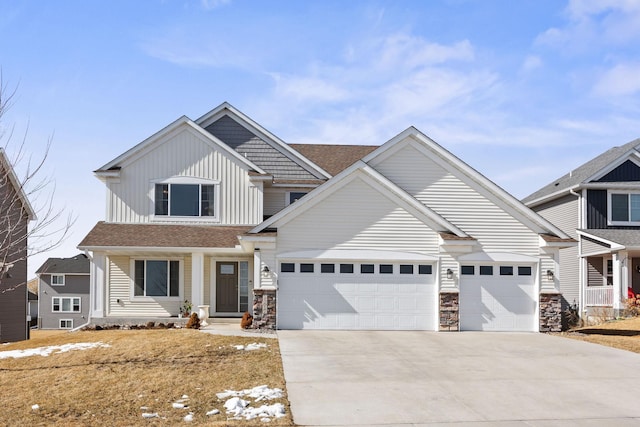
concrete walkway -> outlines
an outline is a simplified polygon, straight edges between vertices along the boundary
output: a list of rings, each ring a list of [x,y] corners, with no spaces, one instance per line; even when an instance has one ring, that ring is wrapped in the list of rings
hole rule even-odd
[[[629,352],[543,334],[478,333],[278,331],[290,406],[296,424],[310,426],[394,426],[446,425],[451,426],[623,426],[640,425],[640,355]]]
[[[200,331],[211,334],[233,336],[255,337],[270,338],[277,338],[276,332],[256,332],[250,329],[241,329],[239,319],[237,322],[231,323],[210,322],[207,326],[201,328]]]

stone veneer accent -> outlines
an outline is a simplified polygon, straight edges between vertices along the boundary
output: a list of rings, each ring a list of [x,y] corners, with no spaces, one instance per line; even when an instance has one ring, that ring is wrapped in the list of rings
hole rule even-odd
[[[261,329],[276,330],[276,291],[269,289],[253,289],[253,318],[252,329]]]
[[[542,332],[560,332],[562,329],[562,315],[561,300],[562,298],[560,293],[540,293],[540,308],[539,331]]]
[[[459,331],[459,292],[441,292],[439,297],[440,301],[439,306],[439,331]]]

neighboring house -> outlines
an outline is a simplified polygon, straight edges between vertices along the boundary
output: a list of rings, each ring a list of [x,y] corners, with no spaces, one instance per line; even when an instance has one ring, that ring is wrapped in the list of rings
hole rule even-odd
[[[176,316],[185,298],[197,306],[208,306],[211,316],[238,317],[247,310],[253,313],[255,326],[294,329],[516,330],[521,331],[559,329],[558,272],[559,248],[575,245],[575,241],[413,127],[381,146],[288,145],[226,102],[196,121],[184,116],[94,172],[107,186],[107,217],[90,231],[78,247],[91,253],[91,318],[96,322]]]
[[[28,223],[35,218],[35,213],[28,200],[20,182],[2,148],[0,148],[0,343],[24,340],[29,339],[29,329],[27,319],[27,253]]]
[[[70,258],[50,258],[36,271],[39,281],[39,328],[44,329],[72,329],[87,323],[89,318],[90,270],[90,262],[87,256],[82,253]]]
[[[614,147],[550,183],[524,199],[524,203],[574,238],[579,241],[579,245],[561,251],[561,275],[560,288],[565,298],[564,305],[576,305],[582,315],[617,315],[624,307],[628,294],[640,294],[640,138],[619,147]]]

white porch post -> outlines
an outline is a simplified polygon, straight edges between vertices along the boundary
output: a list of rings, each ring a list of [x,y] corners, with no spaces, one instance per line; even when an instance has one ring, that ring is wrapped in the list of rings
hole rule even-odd
[[[204,253],[192,253],[191,256],[192,267],[191,277],[192,281],[191,286],[191,293],[192,311],[196,311],[199,305],[203,305],[204,291]]]
[[[612,256],[613,280],[613,309],[623,309],[622,299],[626,298],[628,269],[628,253],[624,251],[622,252],[614,253]]]
[[[89,316],[92,317],[100,318],[104,317],[105,283],[105,277],[106,257],[104,254],[94,253],[91,262],[90,283],[90,287],[92,295],[91,308]]]
[[[259,249],[254,250],[253,276],[253,280],[254,288],[261,288],[261,274],[262,270],[261,259],[261,253]]]

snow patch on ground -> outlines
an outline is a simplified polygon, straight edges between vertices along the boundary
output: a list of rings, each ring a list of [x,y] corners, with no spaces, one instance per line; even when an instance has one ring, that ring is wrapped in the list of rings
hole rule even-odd
[[[246,345],[232,345],[238,350],[251,351],[260,349],[264,348],[268,348],[266,343],[253,343]]]
[[[56,346],[41,347],[29,349],[4,351],[0,352],[0,359],[11,358],[21,358],[39,355],[40,356],[48,356],[51,354],[63,353],[75,350],[85,350],[95,348],[103,348],[110,347],[110,345],[99,342],[93,343],[81,343],[67,344]]]

